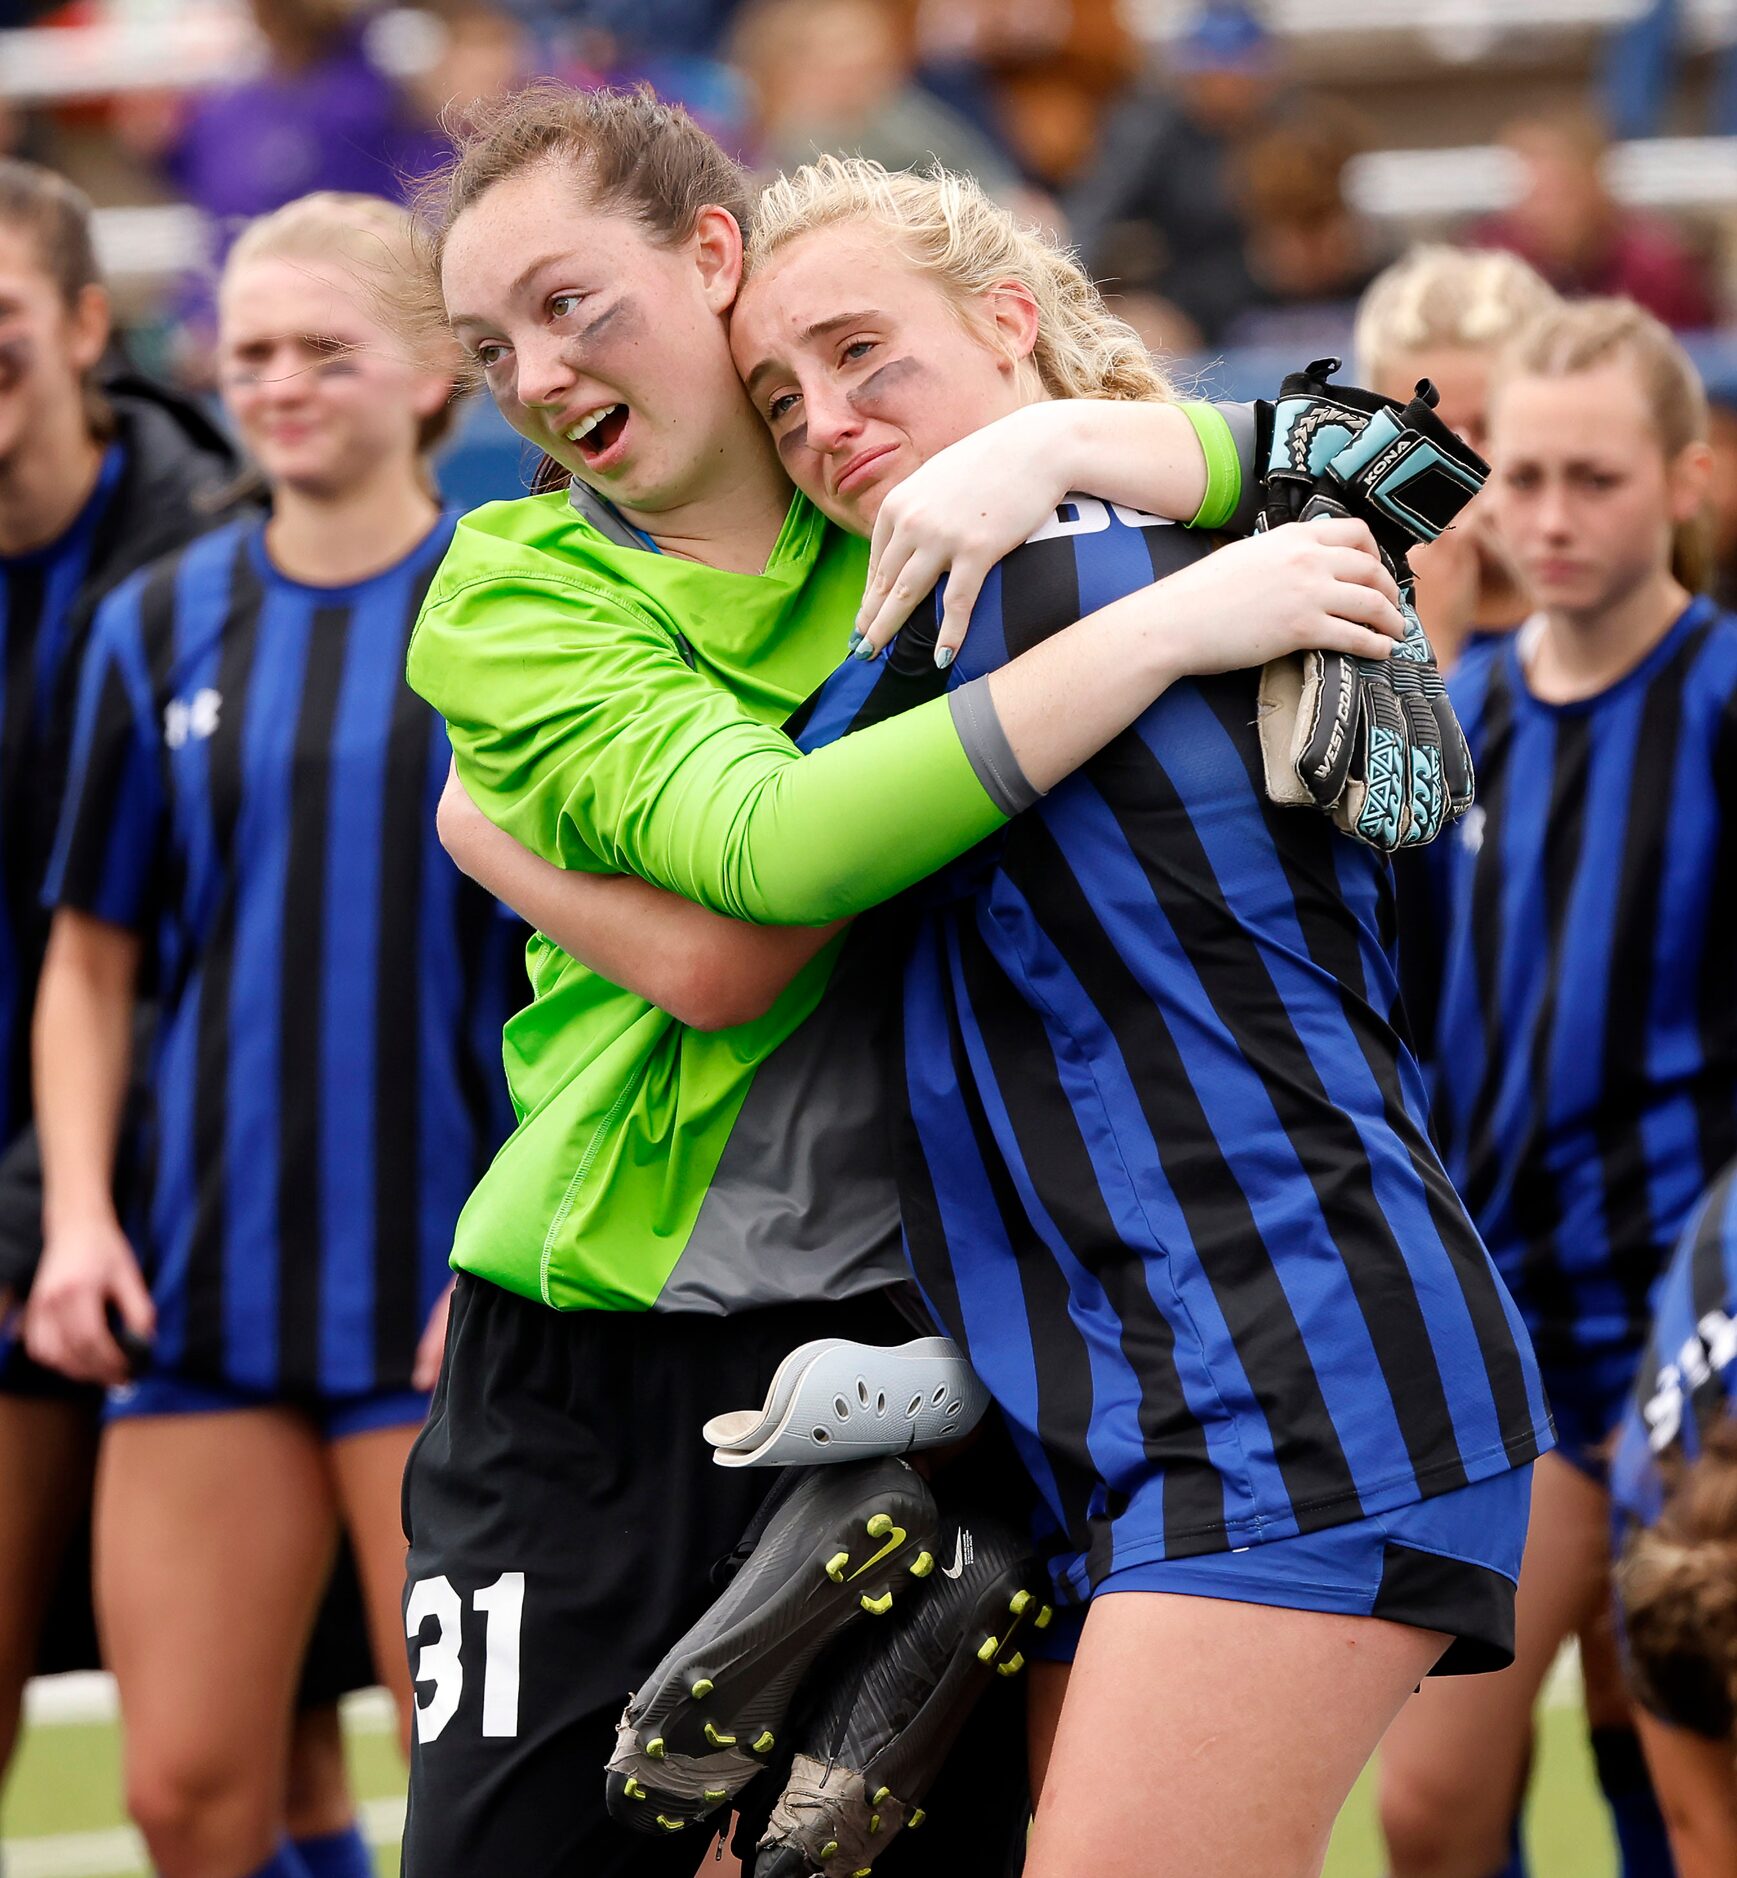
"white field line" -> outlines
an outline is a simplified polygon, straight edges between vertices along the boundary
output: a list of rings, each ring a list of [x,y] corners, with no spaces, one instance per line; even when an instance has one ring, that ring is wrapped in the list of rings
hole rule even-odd
[[[135,1878],[149,1870],[143,1841],[131,1827],[94,1832],[57,1834],[7,1839],[0,1846],[6,1878]],[[371,1845],[396,1844],[401,1837],[405,1810],[402,1800],[393,1798],[362,1802],[358,1809],[362,1830]]]
[[[12,1837],[0,1842],[0,1869],[7,1878],[137,1878],[150,1870],[143,1842],[131,1827]],[[26,1689],[25,1718],[27,1728],[112,1724],[119,1718],[113,1678],[102,1672],[83,1672],[34,1680]],[[346,1696],[341,1703],[346,1732],[366,1734],[391,1733],[395,1726],[394,1708],[385,1690],[371,1689]],[[401,1836],[404,1816],[403,1798],[391,1797],[360,1802],[358,1809],[362,1830],[372,1845],[395,1844]]]
[[[113,1678],[105,1672],[91,1671],[36,1678],[25,1688],[25,1727],[51,1727],[59,1725],[90,1725],[118,1721],[118,1706]],[[346,1732],[367,1734],[390,1733],[396,1727],[393,1706],[386,1690],[372,1687],[343,1697],[340,1704]]]
[[[147,1869],[142,1841],[131,1827],[98,1832],[73,1833],[6,1839],[1,1846],[9,1878],[109,1878],[109,1874],[135,1874]]]

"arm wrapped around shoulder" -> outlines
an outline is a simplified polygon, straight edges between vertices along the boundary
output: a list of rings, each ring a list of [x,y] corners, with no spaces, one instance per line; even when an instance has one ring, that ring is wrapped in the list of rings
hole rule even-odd
[[[1272,661],[1261,672],[1259,717],[1267,793],[1278,804],[1320,808],[1345,832],[1386,852],[1429,841],[1472,803],[1474,779],[1470,755],[1416,610],[1408,550],[1446,529],[1483,485],[1489,467],[1435,415],[1436,391],[1424,380],[1405,406],[1367,392],[1327,383],[1338,362],[1326,359],[1287,379],[1275,408],[1259,528],[1320,516],[1349,516],[1366,522],[1399,586],[1408,634],[1386,661],[1313,650]]]

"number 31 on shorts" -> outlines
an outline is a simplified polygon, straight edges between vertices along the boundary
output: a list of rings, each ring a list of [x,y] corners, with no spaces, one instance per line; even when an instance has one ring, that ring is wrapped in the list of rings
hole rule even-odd
[[[405,1607],[405,1635],[415,1650],[416,1724],[418,1742],[425,1744],[436,1741],[459,1708],[464,1685],[463,1630],[464,1611],[460,1596],[445,1575],[419,1580],[411,1588]],[[518,1732],[521,1627],[526,1574],[505,1571],[494,1583],[474,1591],[470,1602],[484,1625],[482,1731],[484,1737],[515,1737]],[[435,1636],[424,1641],[423,1633],[432,1620]],[[425,1700],[421,1686],[433,1684]]]

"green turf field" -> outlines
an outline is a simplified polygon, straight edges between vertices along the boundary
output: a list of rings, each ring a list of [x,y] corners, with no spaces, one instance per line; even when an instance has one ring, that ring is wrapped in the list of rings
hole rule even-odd
[[[117,1732],[111,1723],[39,1725],[28,1729],[1,1814],[6,1878],[119,1878],[146,1870],[125,1827],[119,1796]],[[1532,1878],[1614,1878],[1615,1863],[1577,1712],[1567,1706],[1546,1710],[1528,1821]],[[394,1742],[374,1724],[350,1734],[355,1791],[368,1805],[365,1814],[381,1875],[397,1871],[394,1804],[402,1795],[402,1776]],[[1329,1878],[1379,1878],[1383,1868],[1375,1829],[1370,1779],[1366,1777],[1345,1810],[1326,1869]]]

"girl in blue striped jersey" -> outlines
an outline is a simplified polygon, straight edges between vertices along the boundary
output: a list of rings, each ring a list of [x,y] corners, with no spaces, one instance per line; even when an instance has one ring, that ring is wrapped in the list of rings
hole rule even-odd
[[[1609,1514],[1603,1454],[1634,1382],[1656,1283],[1697,1196],[1737,1149],[1737,1012],[1728,977],[1737,935],[1737,625],[1698,593],[1704,571],[1699,522],[1709,473],[1705,403],[1692,364],[1660,325],[1627,302],[1564,307],[1534,322],[1506,354],[1492,393],[1490,506],[1539,611],[1515,634],[1473,645],[1449,684],[1479,772],[1479,804],[1438,852],[1448,929],[1432,1052],[1443,1155],[1532,1331],[1561,1446],[1536,1469],[1532,1530],[1518,1604],[1516,1666],[1478,1685],[1429,1688],[1395,1728],[1384,1753],[1383,1813],[1395,1870],[1405,1878],[1495,1871],[1525,1770],[1532,1703],[1562,1639],[1596,1620],[1608,1602]],[[1664,1857],[1632,1734],[1596,1739],[1629,1872],[1659,1871]]]
[[[1398,1023],[1387,868],[1316,815],[1272,807],[1262,789],[1251,671],[1176,683],[1128,732],[936,884],[905,979],[904,1059],[911,1124],[901,1132],[900,1196],[907,1246],[926,1299],[996,1395],[1053,1521],[1051,1569],[1061,1593],[1086,1609],[1071,1672],[1049,1671],[1035,1754],[1044,1779],[1028,1867],[1036,1878],[1150,1871],[1147,1831],[1157,1820],[1177,1870],[1312,1874],[1349,1784],[1418,1679],[1506,1661],[1530,1461],[1550,1439],[1526,1336],[1428,1141],[1422,1080]],[[732,348],[794,480],[838,522],[867,533],[888,487],[968,431],[1045,400],[1044,352],[1090,345],[1092,294],[1075,269],[956,179],[915,179],[825,160],[770,188],[760,203]],[[1137,512],[1073,497],[985,580],[948,684],[968,683],[1075,617],[1209,552],[1212,543]],[[933,608],[900,636],[893,670],[922,669],[942,630]],[[865,686],[846,671],[819,698],[817,717]],[[1249,1765],[1263,1767],[1261,1806],[1243,1805]]]
[[[72,772],[48,884],[55,911],[35,1036],[48,1241],[27,1324],[38,1359],[112,1389],[98,1479],[96,1565],[106,1650],[121,1687],[131,1807],[164,1878],[303,1878],[314,1869],[284,1839],[283,1749],[297,1666],[340,1526],[358,1557],[378,1670],[408,1718],[398,1485],[437,1364],[452,1227],[469,1187],[507,1126],[497,1038],[521,985],[516,927],[444,860],[434,815],[449,756],[441,724],[402,683],[405,646],[421,598],[450,537],[424,459],[446,422],[453,380],[445,357],[407,355],[373,310],[414,263],[408,218],[382,201],[310,197],[251,226],[232,250],[220,293],[220,368],[226,406],[271,495],[270,519],[227,527],[146,570],[104,605],[82,673]],[[151,1067],[149,1190],[128,1239],[109,1195],[132,997],[148,975],[163,1010]],[[145,1373],[131,1379],[106,1313],[153,1346]]]
[[[1646,1760],[1666,1814],[1677,1878],[1721,1878],[1737,1868],[1737,1526],[1737,1169],[1735,1162],[1710,1189],[1687,1226],[1659,1291],[1653,1330],[1611,1462],[1611,1493],[1615,1513],[1617,1610]]]
[[[1376,277],[1358,306],[1354,343],[1359,379],[1386,395],[1404,399],[1423,376],[1442,394],[1437,415],[1480,453],[1487,449],[1490,378],[1504,347],[1525,327],[1561,302],[1535,270],[1511,253],[1429,244],[1418,245]],[[1492,503],[1487,495],[1474,502],[1449,532],[1409,556],[1417,581],[1417,606],[1442,671],[1451,671],[1466,647],[1512,632],[1531,610],[1510,556],[1491,527]],[[1446,882],[1431,850],[1400,854],[1395,861],[1401,979],[1413,1036],[1434,1035],[1448,917],[1440,893]],[[1607,1614],[1603,1613],[1578,1636],[1586,1722],[1601,1750],[1597,1763],[1612,1785],[1611,1804],[1628,1818],[1627,1835],[1635,1835],[1635,1813],[1650,1811],[1635,1775],[1638,1759],[1628,1722],[1629,1706]],[[1520,1878],[1519,1854],[1501,1878]],[[1662,1845],[1662,1824],[1653,1822],[1651,1840]]]
[[[135,569],[209,526],[208,502],[235,474],[228,448],[199,414],[143,382],[99,370],[109,335],[109,302],[96,265],[89,203],[64,179],[31,163],[0,159],[0,1157],[0,1534],[0,1780],[12,1755],[24,1682],[37,1662],[40,1634],[57,1579],[82,1577],[69,1549],[88,1508],[98,1403],[94,1392],[29,1362],[13,1308],[28,1289],[40,1247],[40,1198],[30,1129],[29,1030],[47,924],[40,898],[64,776],[78,660],[99,600]],[[49,1662],[73,1668],[70,1637],[49,1639]]]

